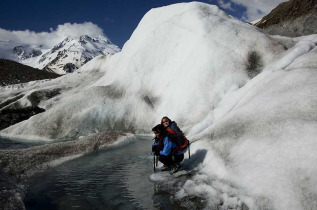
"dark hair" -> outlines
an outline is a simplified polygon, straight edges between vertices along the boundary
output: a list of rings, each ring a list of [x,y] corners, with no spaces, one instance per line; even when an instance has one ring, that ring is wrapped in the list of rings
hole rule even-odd
[[[166,135],[167,132],[165,128],[162,124],[159,124],[154,127],[152,129],[153,132],[156,132],[162,135],[162,137],[166,136],[167,134]]]
[[[169,121],[169,124],[171,124],[172,120],[171,122],[171,118],[170,120],[167,116],[164,116],[161,120],[161,124],[163,125],[163,122],[162,121],[165,119]]]

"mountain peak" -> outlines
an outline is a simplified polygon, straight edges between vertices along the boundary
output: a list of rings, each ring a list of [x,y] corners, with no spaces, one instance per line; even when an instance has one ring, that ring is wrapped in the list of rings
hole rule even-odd
[[[86,35],[81,35],[77,36],[69,36],[50,49],[45,49],[43,45],[38,46],[25,43],[16,43],[10,40],[0,40],[0,58],[10,59],[33,67],[46,70],[60,74],[64,74],[72,72],[80,67],[98,55],[111,55],[120,51],[120,48],[113,44],[108,37],[101,35],[92,36]]]
[[[53,48],[43,55],[42,55],[35,66],[38,68],[43,69],[54,72],[60,74],[70,73],[79,68],[86,63],[95,57],[99,55],[111,55],[116,53],[120,51],[120,48],[113,44],[112,44],[110,40],[104,36],[100,35],[97,36],[81,35],[76,37],[72,37],[68,36],[64,40],[53,47]]]
[[[104,36],[100,35],[96,36],[82,35],[80,37],[79,35],[78,41],[82,43],[87,42],[93,42],[111,44],[111,43],[110,39]]]

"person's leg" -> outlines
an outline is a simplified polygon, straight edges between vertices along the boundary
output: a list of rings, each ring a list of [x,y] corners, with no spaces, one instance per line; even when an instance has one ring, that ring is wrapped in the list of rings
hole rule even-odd
[[[159,157],[159,161],[163,163],[165,165],[169,167],[173,165],[172,157],[168,156],[160,155]]]
[[[184,157],[184,154],[180,154],[178,155],[174,155],[174,159],[173,164],[178,164],[183,161]]]
[[[180,162],[182,162],[184,158],[184,154],[179,154],[181,155],[174,155],[173,167],[172,168],[171,172],[174,173],[178,171],[181,167]]]

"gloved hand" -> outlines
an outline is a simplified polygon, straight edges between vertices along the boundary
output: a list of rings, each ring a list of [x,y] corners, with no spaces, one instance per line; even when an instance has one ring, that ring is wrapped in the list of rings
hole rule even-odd
[[[158,150],[158,146],[157,145],[153,145],[155,146],[152,146],[152,152],[156,152]]]

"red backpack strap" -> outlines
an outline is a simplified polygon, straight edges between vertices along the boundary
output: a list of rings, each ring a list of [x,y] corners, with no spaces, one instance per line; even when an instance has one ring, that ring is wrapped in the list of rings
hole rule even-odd
[[[185,137],[185,143],[183,145],[179,146],[178,146],[172,150],[172,154],[175,154],[176,152],[183,151],[188,147],[190,143],[188,139]]]
[[[189,146],[189,141],[185,136],[185,143],[181,146],[180,147],[181,151],[185,149]]]
[[[178,135],[176,134],[178,133],[170,128],[167,128],[167,131],[172,134],[174,135]]]

